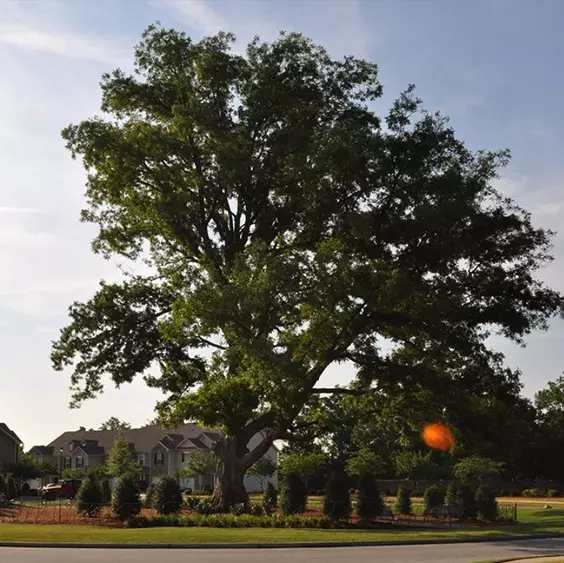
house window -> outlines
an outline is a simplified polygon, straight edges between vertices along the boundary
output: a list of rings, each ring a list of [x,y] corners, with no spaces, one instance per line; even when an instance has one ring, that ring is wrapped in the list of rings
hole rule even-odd
[[[182,463],[185,463],[189,458],[189,453],[187,452],[182,452]]]
[[[63,468],[66,469],[70,469],[71,467],[71,459],[69,456],[65,456],[63,462]]]
[[[75,459],[75,464],[76,468],[83,468],[84,466],[84,457],[82,456],[76,456]]]
[[[69,452],[72,452],[74,448],[74,444],[73,442],[69,442],[68,449]]]
[[[156,452],[154,455],[154,462],[155,466],[163,466],[164,464],[164,453],[162,452]]]
[[[145,454],[137,454],[137,461],[141,466],[145,466]]]

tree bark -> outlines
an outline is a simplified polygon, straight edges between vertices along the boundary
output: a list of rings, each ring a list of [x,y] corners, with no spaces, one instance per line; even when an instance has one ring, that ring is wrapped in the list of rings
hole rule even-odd
[[[222,439],[216,446],[216,454],[218,458],[217,475],[217,479],[212,499],[212,503],[222,512],[228,512],[235,504],[244,504],[247,508],[249,504],[249,497],[244,485],[244,479],[246,468],[243,463],[244,454],[236,438]]]

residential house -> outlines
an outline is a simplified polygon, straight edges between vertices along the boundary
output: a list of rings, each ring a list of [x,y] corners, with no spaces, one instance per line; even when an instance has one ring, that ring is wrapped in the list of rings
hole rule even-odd
[[[0,422],[0,469],[10,463],[16,462],[19,458],[19,454],[22,444],[22,442],[18,436],[4,423]]]
[[[186,464],[193,452],[200,451],[213,451],[214,445],[221,436],[220,431],[204,429],[194,424],[186,424],[178,428],[168,430],[156,425],[122,431],[102,430],[94,430],[65,432],[46,446],[34,446],[30,451],[41,461],[53,464],[62,469],[84,469],[86,473],[91,468],[105,463],[117,435],[121,434],[128,442],[133,456],[141,466],[140,480],[147,483],[157,480],[165,475],[174,475]],[[213,477],[204,475],[181,480],[181,486],[195,490],[213,487]],[[250,492],[259,491],[261,487],[261,480],[249,475],[245,479],[245,485]],[[277,464],[278,450],[274,445],[266,454]],[[249,443],[249,447],[253,448],[260,442],[261,436],[256,434]],[[278,486],[277,474],[263,481],[265,485],[269,481]]]

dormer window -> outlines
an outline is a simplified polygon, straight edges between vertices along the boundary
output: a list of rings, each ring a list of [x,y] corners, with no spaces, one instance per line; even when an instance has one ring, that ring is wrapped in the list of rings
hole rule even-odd
[[[69,444],[68,448],[69,452],[72,452],[74,448],[74,444],[73,442],[69,442]]]

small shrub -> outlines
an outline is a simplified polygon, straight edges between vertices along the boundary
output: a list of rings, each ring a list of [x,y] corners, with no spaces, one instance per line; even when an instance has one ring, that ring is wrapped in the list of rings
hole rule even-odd
[[[546,496],[552,498],[554,498],[560,496],[559,491],[555,489],[548,489],[546,492]]]
[[[96,516],[100,511],[102,503],[102,490],[94,475],[88,475],[82,482],[76,496],[76,509],[78,514],[85,514],[91,517]]]
[[[336,473],[332,473],[327,482],[326,491],[323,508],[324,515],[330,518],[338,520],[348,520],[351,512],[351,506],[350,493],[348,489],[345,477]]]
[[[291,472],[285,476],[280,493],[280,505],[284,515],[288,515],[299,514],[305,512],[307,504],[307,492],[305,483],[301,475],[297,472]]]
[[[377,517],[381,515],[384,508],[384,503],[374,476],[368,474],[360,477],[358,485],[357,510],[358,519],[363,523],[368,523],[372,521]]]
[[[269,506],[262,503],[250,503],[248,511],[250,515],[257,516],[269,516],[273,510]]]
[[[476,494],[475,500],[476,502],[477,514],[482,518],[489,521],[494,521],[497,519],[498,509],[498,505],[494,493],[486,486],[480,486]]]
[[[131,476],[126,475],[120,478],[117,485],[114,490],[112,496],[112,511],[120,520],[124,521],[137,516],[141,509],[141,501],[138,488],[134,480]]]
[[[263,497],[263,502],[265,506],[271,509],[276,509],[278,502],[278,492],[274,486],[271,482],[269,482],[264,492]]]
[[[536,488],[532,488],[530,489],[526,489],[522,491],[522,496],[527,497],[538,498],[543,496],[543,492],[540,489]]]
[[[164,476],[158,483],[154,493],[152,506],[156,509],[159,514],[165,515],[178,513],[183,503],[182,495],[177,480],[169,476]]]
[[[217,513],[218,511],[217,507],[213,505],[210,499],[201,499],[196,509],[197,513],[201,515],[211,515]]]
[[[111,488],[110,483],[108,479],[103,479],[101,483],[102,503],[105,504],[109,504],[111,501]]]
[[[233,505],[232,505],[230,510],[231,514],[236,515],[234,516],[239,516],[247,513],[247,508],[245,504],[246,503],[237,503]]]
[[[432,515],[437,513],[438,509],[445,503],[445,492],[442,488],[437,485],[430,485],[426,490],[423,497],[424,503],[424,514],[428,515]]]
[[[398,492],[397,499],[395,505],[395,509],[397,513],[407,515],[412,514],[411,490],[404,486],[400,486]]]
[[[156,483],[151,482],[148,486],[145,495],[145,506],[149,508],[153,506],[156,489]]]
[[[4,476],[0,474],[0,497],[6,498],[7,494],[7,491],[6,484]]]
[[[196,510],[199,506],[201,501],[202,500],[197,497],[187,497],[185,503],[186,501],[186,504],[190,510]]]

